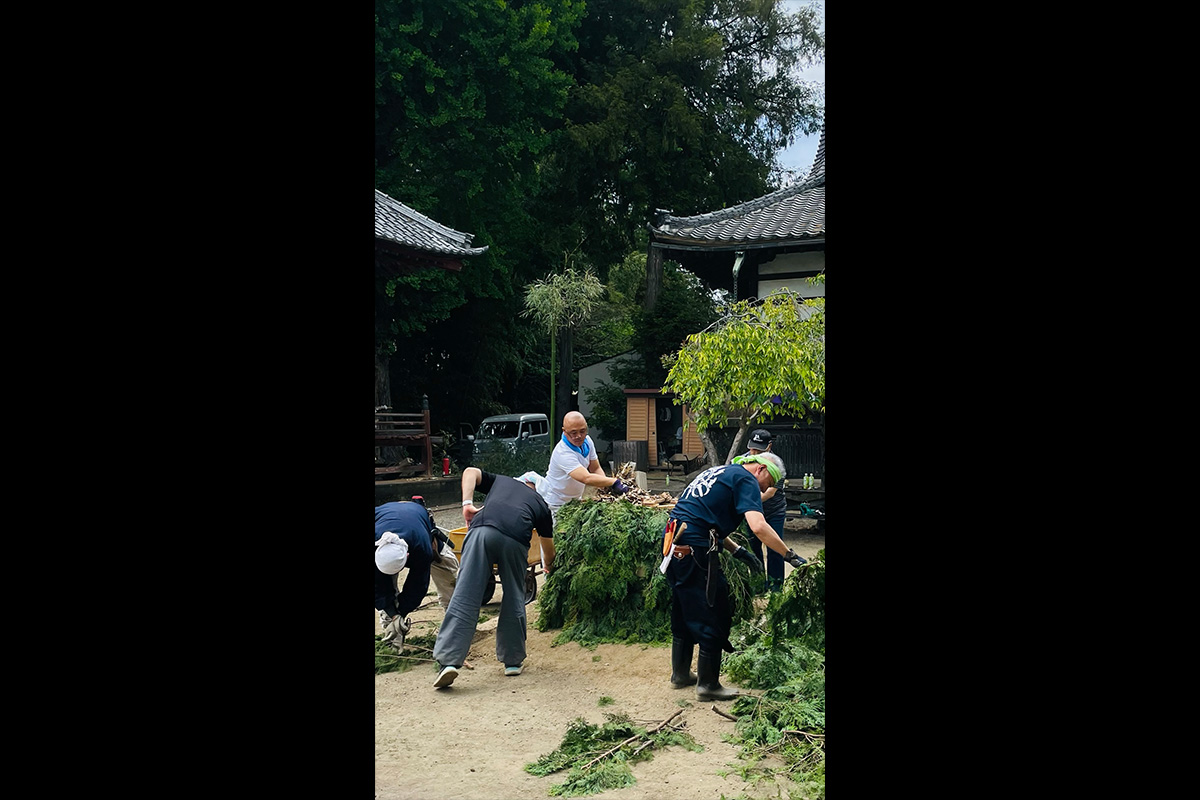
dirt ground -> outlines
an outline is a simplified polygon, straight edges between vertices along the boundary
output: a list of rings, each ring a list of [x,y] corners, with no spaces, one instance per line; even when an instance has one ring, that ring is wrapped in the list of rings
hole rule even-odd
[[[597,795],[608,800],[713,799],[743,795],[756,798],[788,797],[789,780],[749,783],[738,776],[737,748],[722,739],[734,731],[734,723],[711,710],[714,706],[727,712],[733,703],[698,702],[693,688],[676,690],[670,684],[670,647],[601,645],[592,650],[571,642],[554,647],[550,643],[559,631],[537,631],[537,601],[527,606],[528,654],[522,675],[507,678],[495,656],[494,626],[503,590],[498,586],[491,602],[482,611],[491,618],[479,627],[465,668],[450,688],[434,690],[435,664],[419,662],[409,671],[375,675],[375,799],[380,800],[529,800],[547,796],[551,787],[565,780],[565,771],[538,778],[524,771],[525,765],[558,748],[570,722],[581,717],[590,724],[603,724],[606,713],[623,712],[640,725],[649,728],[683,708],[679,721],[703,748],[703,753],[672,746],[631,767],[637,784]],[[826,546],[812,519],[788,519],[783,541],[807,559]],[[412,614],[414,635],[431,631],[443,618],[432,582],[425,606]],[[435,521],[446,530],[464,526],[459,509],[434,510]],[[377,611],[372,612],[373,634],[380,633]],[[673,495],[683,487],[673,481]],[[613,702],[602,706],[600,698],[611,698]],[[546,577],[538,576],[539,590]]]

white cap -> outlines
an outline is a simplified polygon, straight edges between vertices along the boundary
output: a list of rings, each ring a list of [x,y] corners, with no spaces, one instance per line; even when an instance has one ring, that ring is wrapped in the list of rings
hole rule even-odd
[[[534,488],[537,489],[542,478],[536,471],[528,471],[519,478],[522,482],[529,482],[534,484]]]
[[[408,554],[408,544],[392,532],[386,532],[376,541],[375,562],[379,570],[385,574],[392,575],[399,573],[405,566]]]

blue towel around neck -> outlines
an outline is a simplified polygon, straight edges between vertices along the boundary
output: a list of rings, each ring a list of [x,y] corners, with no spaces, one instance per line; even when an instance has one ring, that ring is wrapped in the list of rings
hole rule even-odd
[[[589,454],[590,450],[586,436],[582,446],[583,447],[578,447],[572,444],[564,433],[562,436],[562,441],[571,449],[579,453],[586,458]]]

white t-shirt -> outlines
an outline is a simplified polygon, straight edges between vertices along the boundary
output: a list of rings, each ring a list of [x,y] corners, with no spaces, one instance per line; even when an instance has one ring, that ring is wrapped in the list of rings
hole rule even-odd
[[[582,497],[586,485],[570,477],[570,472],[581,466],[588,470],[590,462],[598,462],[594,443],[590,435],[585,437],[585,445],[589,456],[585,457],[573,449],[561,438],[553,450],[545,478],[539,482],[537,490],[546,501],[553,512],[570,501]]]

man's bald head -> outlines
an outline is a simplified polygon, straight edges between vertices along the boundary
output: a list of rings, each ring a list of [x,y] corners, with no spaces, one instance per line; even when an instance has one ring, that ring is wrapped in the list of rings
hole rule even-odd
[[[562,430],[567,437],[569,442],[579,448],[585,440],[588,430],[587,422],[583,415],[577,411],[570,411],[564,417]]]

